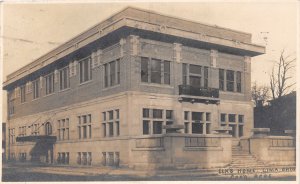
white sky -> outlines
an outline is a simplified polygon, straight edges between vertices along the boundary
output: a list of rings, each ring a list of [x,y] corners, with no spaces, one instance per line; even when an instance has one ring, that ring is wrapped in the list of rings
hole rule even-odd
[[[95,3],[77,4],[73,3],[61,4],[48,3],[36,4],[21,4],[11,3],[3,4],[2,20],[3,32],[3,71],[3,80],[5,81],[6,75],[13,72],[73,37],[92,26],[107,18],[114,13],[119,11],[128,6],[143,8],[169,15],[209,24],[214,24],[219,26],[237,30],[247,32],[252,34],[252,42],[256,44],[266,45],[266,54],[252,58],[252,82],[256,81],[260,84],[268,84],[270,73],[274,64],[274,60],[278,60],[281,50],[285,49],[286,53],[294,55],[296,58],[297,5],[296,1],[292,2],[248,2],[244,3],[238,2],[225,3],[220,2],[208,3],[198,2],[188,3],[178,2],[156,3],[152,2],[136,3]],[[267,42],[262,38],[267,36]]]

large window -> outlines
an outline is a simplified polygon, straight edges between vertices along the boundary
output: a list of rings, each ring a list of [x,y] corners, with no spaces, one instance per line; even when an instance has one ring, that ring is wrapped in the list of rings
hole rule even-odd
[[[82,83],[88,81],[92,79],[92,75],[91,62],[91,58],[89,57],[86,58],[80,61],[79,62],[80,79],[80,83]]]
[[[119,60],[112,61],[104,65],[104,75],[105,87],[113,86],[119,84],[120,84],[120,60],[118,59]]]
[[[58,140],[69,140],[69,118],[64,119],[58,120],[58,127],[57,131],[58,135]]]
[[[234,90],[234,71],[230,70],[227,70],[226,73],[226,87],[227,91],[229,91],[233,92]]]
[[[225,126],[230,127],[233,129],[229,131],[229,135],[230,134],[234,137],[241,137],[245,134],[243,134],[244,126],[244,115],[238,114],[231,114],[221,113],[220,116],[220,122],[221,126]],[[225,118],[228,117],[228,119]]]
[[[199,65],[187,64],[183,63],[182,66],[182,74],[183,84],[186,85],[190,85],[194,87],[199,88],[203,87],[204,88],[208,88],[208,83],[209,79],[208,72],[208,67],[203,67]]]
[[[196,112],[184,111],[184,122],[185,128],[184,132],[186,133],[199,134],[210,134],[211,132],[211,113],[209,112]]]
[[[232,92],[236,91],[237,92],[242,92],[242,73],[239,71],[235,71],[229,70],[219,69],[219,89],[223,91],[228,91]]]
[[[45,75],[46,87],[46,95],[50,94],[54,92],[54,73],[52,73],[50,74],[46,76]]]
[[[77,155],[77,164],[82,165],[92,165],[92,153],[90,152],[78,152]]]
[[[102,116],[103,116],[102,120],[103,120],[102,124],[103,130],[103,134],[102,132],[103,137],[109,136],[110,137],[115,136],[119,136],[120,134],[120,113],[119,109],[115,109],[117,110],[111,110],[106,112],[102,112]]]
[[[84,139],[91,138],[92,136],[92,124],[91,126],[92,119],[91,114],[86,115],[78,116],[78,138],[80,139]]]
[[[40,80],[38,79],[32,82],[33,90],[33,99],[35,99],[39,97],[40,95],[40,90],[39,92],[40,88]]]
[[[170,71],[171,73],[170,61],[165,61],[157,59],[151,58],[142,57],[141,60],[141,81],[144,82],[150,83],[165,84],[170,84]]]
[[[63,90],[69,88],[69,67],[66,67],[60,70],[59,71],[59,80],[60,90]]]
[[[69,160],[70,156],[69,157],[69,152],[58,152],[57,161],[58,164],[69,164]]]
[[[154,134],[162,134],[163,132],[163,125],[168,125],[173,124],[173,111],[171,110],[156,109],[152,109],[144,108],[143,110],[142,117],[143,115],[142,127],[143,135]]]
[[[21,99],[21,103],[24,103],[26,100],[26,86],[24,85],[20,87],[20,93]]]

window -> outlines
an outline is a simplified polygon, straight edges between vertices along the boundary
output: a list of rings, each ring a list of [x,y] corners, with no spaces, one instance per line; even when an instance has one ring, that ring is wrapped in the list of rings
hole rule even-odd
[[[13,115],[14,113],[14,90],[10,91],[8,93],[8,112],[9,116]]]
[[[39,135],[40,131],[39,133],[40,126],[39,123],[34,123],[36,124],[32,124],[31,127],[31,135]]]
[[[84,139],[91,138],[92,136],[92,128],[91,121],[92,123],[91,114],[89,114],[87,115],[78,116],[78,138],[80,139]]]
[[[120,113],[119,109],[115,109],[117,110],[111,110],[106,112],[102,112],[103,118],[102,117],[103,121],[102,123],[103,131],[103,137],[109,136],[110,137],[115,136],[119,136],[120,134]]]
[[[143,108],[142,113],[143,119],[142,123],[142,127],[143,135],[154,134],[162,134],[163,132],[163,125],[169,125],[173,124],[173,111],[171,110],[153,109]]]
[[[225,90],[224,87],[225,86],[224,83],[225,80],[224,75],[224,69],[219,69],[219,89],[223,91]]]
[[[203,67],[199,65],[196,65],[183,63],[182,65],[182,69],[183,85],[188,85],[192,86],[196,88],[202,88],[200,87],[208,88],[208,79],[209,81],[208,74],[208,67]],[[203,77],[205,78],[202,78]]]
[[[184,132],[186,133],[199,134],[210,134],[211,132],[211,113],[209,112],[194,112],[184,111],[184,124],[185,128]],[[190,116],[191,114],[191,118]]]
[[[105,87],[113,86],[119,84],[120,84],[120,60],[118,59],[119,60],[112,61],[104,65],[104,73]]]
[[[45,125],[45,135],[51,135],[52,133],[52,127],[50,122],[47,122]]]
[[[33,99],[34,99],[38,98],[40,94],[39,91],[40,87],[39,83],[39,79],[36,80],[32,82],[33,88]]]
[[[92,74],[91,63],[91,59],[92,58],[88,57],[84,59],[80,61],[79,61],[80,77],[80,83],[86,82],[92,79]]]
[[[244,115],[238,115],[238,122],[240,123],[244,123]]]
[[[236,90],[237,92],[241,92],[241,72],[237,71],[239,72],[236,72]]]
[[[234,71],[230,70],[227,70],[226,73],[226,85],[227,91],[229,91],[233,92],[234,90]]]
[[[26,136],[26,128],[28,127],[25,126],[21,126],[23,127],[19,127],[19,136],[21,137]]]
[[[229,122],[236,122],[235,114],[229,114],[228,118]]]
[[[165,61],[157,59],[151,58],[152,59],[143,57],[141,59],[141,81],[144,82],[162,84],[170,84],[170,61]]]
[[[204,88],[208,88],[208,67],[204,67]]]
[[[46,85],[46,95],[50,94],[54,92],[54,73],[52,73],[50,74],[45,77]]]
[[[226,114],[222,113],[221,116],[221,122],[226,122]]]
[[[63,90],[69,88],[69,67],[66,67],[60,70],[59,71],[59,84],[60,88],[58,89]]]
[[[69,140],[69,118],[64,119],[58,120],[58,124],[57,128],[58,127],[57,131],[58,135],[58,140]]]
[[[77,155],[77,164],[82,165],[92,165],[92,153],[90,152],[78,152]]]
[[[21,103],[24,103],[26,100],[26,86],[24,85],[20,87],[20,93],[21,99]]]
[[[57,163],[60,164],[69,164],[69,159],[70,155],[69,157],[69,152],[58,152]]]

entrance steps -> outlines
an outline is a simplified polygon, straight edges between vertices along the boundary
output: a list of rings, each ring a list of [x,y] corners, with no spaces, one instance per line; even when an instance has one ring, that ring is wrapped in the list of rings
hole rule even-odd
[[[233,146],[232,149],[232,161],[229,167],[234,168],[247,168],[251,167],[252,168],[266,167],[269,165],[267,165],[261,161],[255,158],[254,156],[247,152],[242,150],[240,146]]]

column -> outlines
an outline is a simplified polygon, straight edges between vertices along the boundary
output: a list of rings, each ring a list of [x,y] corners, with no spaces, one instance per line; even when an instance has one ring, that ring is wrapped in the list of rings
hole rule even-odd
[[[202,116],[203,128],[203,133],[205,136],[206,132],[206,113],[204,112],[202,112]]]

